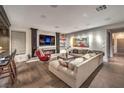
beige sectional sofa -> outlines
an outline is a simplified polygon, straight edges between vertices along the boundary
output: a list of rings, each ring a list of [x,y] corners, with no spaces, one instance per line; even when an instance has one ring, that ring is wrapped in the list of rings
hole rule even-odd
[[[93,56],[86,60],[82,60],[81,58],[83,57],[79,57],[74,59],[69,63],[68,62],[68,67],[66,67],[60,64],[59,60],[54,60],[49,63],[49,70],[59,78],[62,80],[71,87],[77,88],[75,87],[80,87],[92,73],[102,62],[103,57],[103,53],[97,53],[97,54]],[[73,69],[71,69],[72,67],[73,65]],[[70,64],[71,68],[69,66]]]

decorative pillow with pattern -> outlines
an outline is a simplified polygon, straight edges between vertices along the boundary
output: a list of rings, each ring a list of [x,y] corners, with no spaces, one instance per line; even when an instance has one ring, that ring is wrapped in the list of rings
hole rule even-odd
[[[95,51],[94,53],[89,53],[91,57],[96,56],[96,55]]]
[[[68,64],[73,60],[75,59],[73,58],[68,60],[64,60],[60,58],[58,61],[59,61],[60,65],[65,66],[63,67],[68,67]]]
[[[65,67],[68,67],[68,63],[66,62],[64,62],[66,61],[62,59],[58,59],[58,60],[60,64],[61,65]]]
[[[84,54],[86,55],[82,56],[83,57],[86,59],[87,59],[91,58],[90,54]]]

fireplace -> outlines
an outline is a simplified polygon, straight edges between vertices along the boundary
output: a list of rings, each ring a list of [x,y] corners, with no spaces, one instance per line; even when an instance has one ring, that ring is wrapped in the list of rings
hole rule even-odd
[[[39,47],[39,49],[42,49],[44,53],[49,52],[51,54],[57,53],[56,52],[56,47],[54,46],[45,46],[43,47]]]

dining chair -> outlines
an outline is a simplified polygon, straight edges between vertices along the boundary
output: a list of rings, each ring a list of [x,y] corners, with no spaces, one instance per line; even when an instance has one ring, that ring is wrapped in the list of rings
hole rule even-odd
[[[6,57],[4,58],[6,59],[1,60],[0,65],[0,79],[7,78],[5,77],[10,77],[11,81],[11,85],[12,83],[13,85],[16,80],[17,74],[16,69],[16,65],[14,59],[16,53],[16,49],[10,56]]]
[[[15,60],[16,50],[14,50],[14,51],[11,56],[12,56],[11,59],[11,64],[14,76],[15,80],[17,77],[17,73],[16,64],[14,58]]]

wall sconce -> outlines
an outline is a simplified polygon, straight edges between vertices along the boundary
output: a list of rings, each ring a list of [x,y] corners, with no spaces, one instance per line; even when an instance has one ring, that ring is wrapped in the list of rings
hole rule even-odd
[[[96,38],[96,42],[100,44],[102,43],[102,39],[99,34],[98,36],[97,34]]]
[[[70,44],[72,48],[73,46],[73,42],[74,38],[73,35],[70,39]]]
[[[0,50],[2,50],[3,49],[0,45]]]

